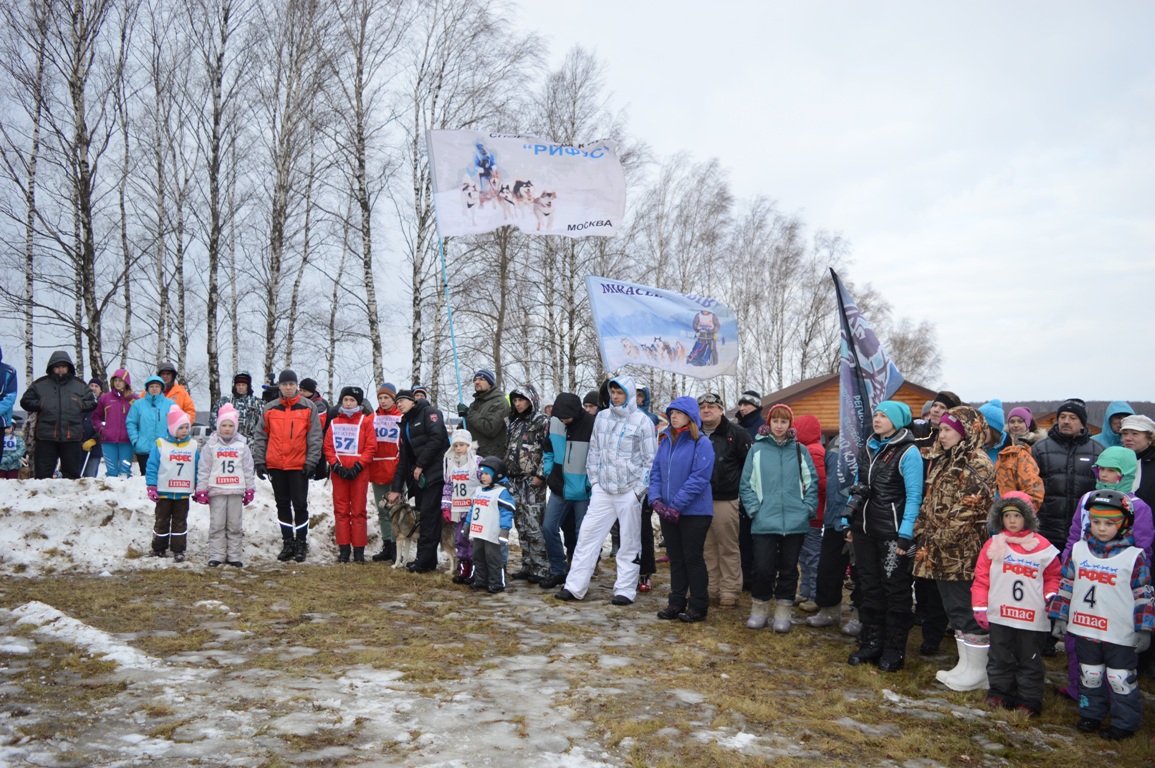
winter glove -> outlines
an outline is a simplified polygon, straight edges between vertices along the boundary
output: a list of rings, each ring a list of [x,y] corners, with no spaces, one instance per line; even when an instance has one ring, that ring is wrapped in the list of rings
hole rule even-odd
[[[985,630],[989,630],[990,624],[987,615],[987,610],[984,608],[981,609],[977,608],[973,610],[974,617],[979,626]]]
[[[457,406],[457,413],[461,418],[465,418],[468,414],[469,406],[464,403],[459,403]]]
[[[442,504],[442,517],[444,523],[452,523],[452,519],[451,506],[448,504]]]
[[[910,538],[900,537],[897,542],[897,549],[909,554],[911,551],[913,542]]]
[[[335,462],[329,465],[330,474],[333,475],[344,478],[343,469],[339,463]]]
[[[509,539],[510,531],[509,529],[500,529],[498,540],[499,544],[507,544]]]
[[[255,465],[255,473],[258,478],[262,480],[267,479],[267,468],[265,464],[261,463]]]
[[[360,462],[356,462],[348,471],[349,471],[348,479],[353,480],[363,471],[363,467]]]
[[[201,490],[194,493],[192,497],[193,501],[199,504],[207,505],[209,502],[209,495],[207,490]]]
[[[302,469],[302,473],[304,477],[307,481],[312,478],[315,468],[306,466]]]
[[[1137,653],[1141,654],[1145,652],[1150,648],[1151,642],[1151,632],[1147,631],[1137,632],[1134,646]]]
[[[1062,639],[1066,635],[1067,621],[1059,619],[1054,621],[1053,627],[1051,632],[1052,636],[1058,639]]]
[[[251,504],[255,496],[255,489],[246,489],[243,496],[242,501],[242,505],[245,506]]]
[[[156,486],[147,486],[147,493],[149,500],[155,502],[159,499],[157,488]]]
[[[97,440],[94,438],[90,438],[82,443],[82,450],[86,452],[90,452],[97,444]]]

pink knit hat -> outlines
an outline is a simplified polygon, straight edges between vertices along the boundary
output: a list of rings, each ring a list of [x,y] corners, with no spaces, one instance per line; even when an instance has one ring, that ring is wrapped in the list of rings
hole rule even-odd
[[[174,436],[181,425],[187,425],[191,426],[191,421],[188,416],[178,405],[174,404],[170,409],[167,417],[169,434]]]
[[[218,411],[216,421],[218,425],[225,421],[231,421],[235,426],[239,426],[239,420],[238,413],[234,407],[229,403],[225,403]]]

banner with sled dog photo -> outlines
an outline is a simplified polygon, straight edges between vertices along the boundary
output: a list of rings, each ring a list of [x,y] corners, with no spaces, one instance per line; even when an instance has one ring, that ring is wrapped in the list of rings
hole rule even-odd
[[[569,146],[537,137],[468,130],[432,130],[427,132],[434,200],[442,237],[480,234],[511,224],[525,233],[577,237],[592,235],[611,236],[621,227],[625,209],[625,177],[613,142],[601,141]]]
[[[586,282],[604,366],[608,372],[629,364],[645,365],[701,379],[737,373],[738,331],[736,316],[729,308],[713,298],[682,294],[657,288],[588,275]]]

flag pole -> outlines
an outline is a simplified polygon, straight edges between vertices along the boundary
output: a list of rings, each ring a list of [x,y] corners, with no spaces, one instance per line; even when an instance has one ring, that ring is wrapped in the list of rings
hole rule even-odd
[[[458,403],[464,402],[462,386],[462,380],[460,375],[459,360],[455,336],[453,313],[447,271],[444,245],[444,241],[440,233],[440,227],[438,222],[438,239],[442,274],[443,284],[447,308],[450,333],[458,395]],[[464,417],[462,421],[464,427]]]

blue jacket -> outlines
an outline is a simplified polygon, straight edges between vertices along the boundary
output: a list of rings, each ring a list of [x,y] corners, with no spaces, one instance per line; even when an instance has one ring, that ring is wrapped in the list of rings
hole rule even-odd
[[[713,503],[711,484],[715,455],[710,439],[700,432],[697,440],[692,439],[688,430],[676,434],[671,426],[663,432],[650,472],[649,497],[651,501],[660,500],[684,516],[713,516]],[[666,411],[668,417],[671,410],[678,410],[689,415],[700,431],[701,424],[697,401],[693,398],[684,396],[676,399]]]
[[[145,380],[144,388],[145,394],[133,403],[126,418],[126,429],[135,454],[149,454],[156,440],[168,434],[167,418],[170,408],[176,403],[163,394],[154,395],[146,393],[149,383],[156,382],[163,384],[163,380],[154,375]]]
[[[560,494],[562,499],[569,501],[585,501],[590,499],[591,489],[586,470],[588,452],[594,421],[594,417],[585,412],[580,399],[573,393],[560,393],[556,399],[543,446],[543,469],[551,494]],[[564,418],[573,418],[572,422],[567,425],[560,420]]]
[[[153,441],[146,467],[146,485],[153,487],[157,486],[160,458],[158,440],[163,440],[183,448],[191,445],[195,451],[193,467],[191,478],[192,484],[188,493],[160,493],[160,497],[177,499],[190,497],[196,486],[200,452],[197,442],[191,436],[186,438],[182,441],[167,432],[167,427],[163,436]]]
[[[652,397],[650,388],[647,386],[636,387],[643,392],[643,403],[639,406],[639,410],[651,420],[656,428],[659,424],[660,420],[656,414],[652,412],[651,408],[652,404]]]
[[[837,469],[838,463],[838,449],[828,449],[825,455],[826,475],[827,480],[826,493],[826,505],[823,518],[825,527],[839,531],[844,531],[848,527],[843,519],[849,497],[841,492]],[[836,442],[831,445],[837,446]]]
[[[3,363],[3,356],[2,349],[0,349],[0,430],[12,423],[13,410],[16,399],[18,382],[16,370],[10,365]]]
[[[1107,405],[1103,420],[1102,431],[1091,438],[1105,447],[1112,447],[1122,445],[1120,434],[1113,431],[1110,425],[1110,420],[1113,415],[1121,415],[1125,416],[1135,414],[1133,409],[1126,401],[1112,401]]]
[[[806,534],[810,529],[810,521],[817,519],[818,499],[818,475],[809,451],[799,445],[793,436],[788,436],[781,444],[771,435],[758,435],[747,457],[740,484],[740,497],[747,514],[751,517],[751,533],[756,534],[785,535]]]

